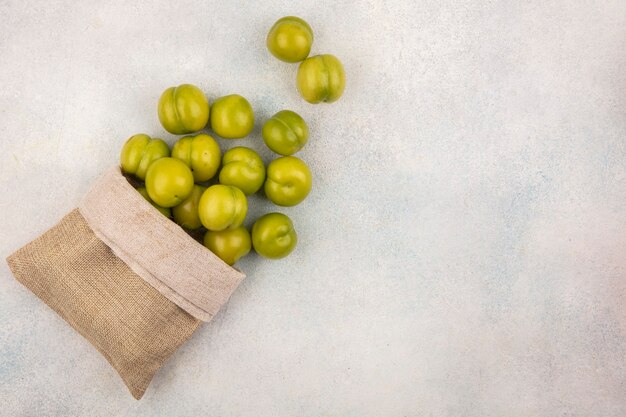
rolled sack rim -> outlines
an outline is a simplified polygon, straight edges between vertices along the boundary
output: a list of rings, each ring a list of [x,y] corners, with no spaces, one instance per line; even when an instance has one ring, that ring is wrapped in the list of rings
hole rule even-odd
[[[105,171],[95,182],[79,204],[78,209],[96,235],[100,239],[139,276],[164,296],[197,319],[209,322],[226,302],[245,277],[244,273],[228,265],[213,253],[186,233],[183,228],[163,215],[135,190],[123,174],[119,166],[114,166]]]

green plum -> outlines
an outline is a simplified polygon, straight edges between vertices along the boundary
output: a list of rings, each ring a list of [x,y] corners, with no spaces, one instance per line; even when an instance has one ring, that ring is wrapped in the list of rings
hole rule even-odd
[[[171,217],[171,209],[167,207],[163,207],[159,206],[153,201],[150,198],[145,187],[140,187],[136,189],[145,199],[161,213],[165,216],[169,218]]]
[[[200,221],[198,209],[200,199],[206,188],[206,187],[199,185],[194,185],[192,190],[188,197],[179,204],[172,208],[172,214],[175,222],[181,226],[189,230],[195,230],[201,227],[202,225]]]
[[[264,189],[266,196],[274,203],[280,206],[295,206],[305,199],[311,190],[312,182],[311,172],[305,163],[301,160],[292,156],[286,156],[275,159],[268,165],[266,179]]]
[[[175,158],[168,157],[159,159],[151,164],[146,175],[146,189],[151,199],[160,206],[165,207],[173,207],[183,202],[189,195],[192,191],[194,183],[193,175],[189,167],[183,162]]]
[[[266,42],[268,50],[277,58],[285,62],[292,63],[301,61],[308,56],[314,39],[313,32],[308,23],[299,17],[291,16],[287,16],[277,20],[270,30],[267,37]]]
[[[198,131],[204,128],[209,120],[210,108],[209,102],[204,93],[196,86],[189,84],[183,84],[176,87],[170,87],[163,92],[159,100],[158,107],[158,116],[161,123],[166,130],[173,134],[186,134]]]
[[[322,102],[332,103],[340,98],[343,93],[345,86],[345,75],[343,66],[339,60],[333,55],[326,54],[310,57],[303,61],[299,66],[297,74],[297,87],[302,97],[308,102],[314,104]]]
[[[262,186],[265,179],[265,167],[261,158],[258,153],[251,149],[246,147],[233,147],[224,154],[222,162],[222,167],[219,176],[219,182],[225,185],[229,185],[237,187],[247,195],[257,192]]]
[[[211,128],[215,133],[223,138],[235,139],[247,136],[252,130],[254,126],[254,112],[249,102],[243,97],[237,94],[233,94],[219,98],[214,102],[210,116],[210,122]]]
[[[199,215],[202,225],[209,230],[218,231],[237,228],[243,223],[246,215],[248,206],[246,197],[244,193],[236,187],[221,184],[217,184],[206,189],[202,195],[199,202]]]
[[[123,172],[134,175],[139,179],[144,180],[149,166],[156,160],[161,158],[170,156],[170,150],[167,144],[161,139],[156,138],[152,139],[147,134],[137,134],[132,136],[125,142],[120,155],[120,162]]]
[[[203,182],[209,180],[216,174],[220,164],[221,156],[221,151],[217,142],[210,136],[206,134],[199,134],[195,136],[187,136],[180,139],[175,143],[172,149],[172,157],[179,159],[187,164],[191,169],[195,182]]]
[[[307,124],[301,116],[294,112],[289,110],[282,110],[275,114],[264,123],[262,130],[262,136],[266,145],[273,151],[278,154],[287,156],[298,152],[307,142],[309,133]]]
[[[266,258],[275,259],[279,259],[284,257],[291,253],[297,244],[297,235],[292,222],[289,217],[281,213],[270,213],[263,216],[256,221],[252,228],[252,243],[255,251]]]
[[[251,249],[251,239],[250,234],[245,227],[240,226],[236,228],[219,231],[207,231],[203,241],[204,245],[226,263],[231,266],[239,259],[249,253]]]

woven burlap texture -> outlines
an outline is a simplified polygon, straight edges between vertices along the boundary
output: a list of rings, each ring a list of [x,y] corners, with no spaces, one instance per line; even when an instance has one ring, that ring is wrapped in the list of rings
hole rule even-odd
[[[210,320],[228,299],[244,277],[242,273],[230,267],[193,239],[187,233],[156,210],[130,185],[117,166],[102,174],[79,206],[46,232],[8,257],[7,262],[15,277],[56,312],[98,349],[119,374],[136,400],[142,397],[155,373],[182,343],[188,339],[202,322]]]
[[[16,279],[29,289],[55,311],[92,344],[93,344],[117,371],[135,399],[141,398],[155,373],[178,347],[189,338],[201,322],[170,301],[135,273],[96,236],[78,210],[74,210],[48,231],[10,256],[7,261]]]
[[[102,240],[134,271],[165,296],[195,317],[209,322],[244,278],[244,274],[232,268],[211,252],[191,238],[180,226],[168,219],[152,207],[129,183],[121,173],[119,167],[112,167],[97,180],[79,205],[79,209],[97,236]]]

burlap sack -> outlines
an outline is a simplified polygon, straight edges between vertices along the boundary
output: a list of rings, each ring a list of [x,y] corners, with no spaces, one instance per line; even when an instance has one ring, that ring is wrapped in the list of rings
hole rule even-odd
[[[104,174],[89,191],[79,206],[48,231],[7,258],[7,262],[15,277],[64,319],[93,345],[117,371],[133,396],[140,399],[157,371],[181,344],[187,340],[203,321],[209,321],[228,299],[244,277],[242,273],[230,267],[193,239],[181,228],[158,212],[135,190],[115,167]]]

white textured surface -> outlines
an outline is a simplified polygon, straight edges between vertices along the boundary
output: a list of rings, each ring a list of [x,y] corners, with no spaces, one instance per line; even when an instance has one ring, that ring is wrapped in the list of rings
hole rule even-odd
[[[253,255],[238,264],[249,276],[222,312],[191,339],[158,374],[142,401],[134,401],[108,363],[66,324],[13,279],[5,263],[0,268],[0,414],[4,416],[481,416],[626,416],[626,3],[622,1],[423,1],[419,2],[271,1],[261,6],[246,2],[119,2],[0,1],[0,208],[0,256],[4,257],[48,228],[75,205],[99,173],[117,159],[121,143],[133,133],[144,132],[173,141],[159,126],[155,105],[163,88],[185,82],[199,84],[212,98],[234,92],[249,98],[260,121],[284,107],[297,111],[310,123],[312,138],[300,155],[311,165],[315,178],[314,191],[301,206],[283,210],[294,218],[302,242],[288,259],[274,263]],[[348,82],[344,98],[332,105],[310,106],[298,97],[294,84],[296,67],[275,60],[264,48],[265,33],[276,18],[294,13],[308,20],[315,32],[314,53],[334,53],[344,61]],[[272,208],[260,198],[253,198],[251,219]],[[262,149],[259,122],[251,139],[238,142]]]

